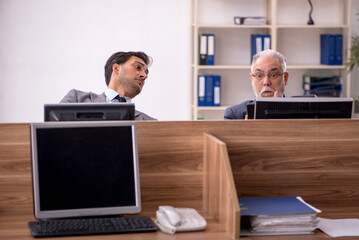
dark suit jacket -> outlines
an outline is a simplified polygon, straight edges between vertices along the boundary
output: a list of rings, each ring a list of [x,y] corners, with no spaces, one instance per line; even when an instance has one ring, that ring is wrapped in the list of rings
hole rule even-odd
[[[245,119],[245,115],[247,115],[247,104],[253,102],[253,100],[248,100],[246,101],[241,103],[227,108],[225,111],[224,115],[224,119]]]
[[[106,102],[106,97],[104,92],[100,94],[96,94],[91,92],[85,92],[74,89],[71,89],[64,97],[60,102],[61,103],[71,103],[92,102]],[[142,112],[135,110],[135,120],[155,120],[157,119],[153,118]]]

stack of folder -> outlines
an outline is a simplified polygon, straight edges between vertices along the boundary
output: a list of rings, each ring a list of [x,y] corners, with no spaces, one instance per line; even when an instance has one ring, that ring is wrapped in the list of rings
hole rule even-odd
[[[210,34],[202,34],[200,35],[199,48],[199,64],[202,65],[214,65],[215,63],[214,58],[215,60],[215,36],[216,35],[208,33]]]
[[[198,78],[198,106],[220,106],[221,104],[221,76],[219,75],[199,75]]]
[[[321,212],[321,211],[308,204],[300,197],[266,197],[264,198],[239,198],[241,219],[241,230],[240,232],[241,236],[268,235],[285,235],[308,234],[313,234],[318,225],[318,220],[317,213]]]
[[[304,95],[309,95],[314,94],[320,97],[341,97],[342,95],[342,80],[341,76],[337,76],[321,77],[315,76],[303,75],[303,85]]]

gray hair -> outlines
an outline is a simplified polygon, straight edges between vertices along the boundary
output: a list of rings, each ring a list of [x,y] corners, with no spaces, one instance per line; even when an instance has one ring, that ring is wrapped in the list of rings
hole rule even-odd
[[[254,70],[253,68],[254,64],[257,60],[258,59],[262,57],[270,57],[277,58],[283,69],[283,72],[286,72],[286,60],[284,56],[280,53],[276,51],[269,49],[265,50],[264,50],[254,55],[253,58],[251,68],[251,72],[255,71]]]

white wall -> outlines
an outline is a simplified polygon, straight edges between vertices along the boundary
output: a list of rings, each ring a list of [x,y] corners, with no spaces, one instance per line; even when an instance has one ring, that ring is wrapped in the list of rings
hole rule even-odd
[[[136,108],[160,120],[185,120],[190,119],[190,48],[191,44],[190,35],[190,0],[133,0],[129,1],[121,0],[0,0],[0,122],[34,122],[43,121],[43,103],[58,103],[66,93],[72,88],[99,93],[103,92],[106,87],[104,76],[104,64],[113,52],[136,50],[143,51],[153,57],[154,61],[150,69],[150,73],[142,93],[132,100],[136,103]]]
[[[190,112],[191,88],[190,82],[191,72],[191,47],[190,0],[4,0],[0,0],[0,122],[36,122],[43,121],[43,103],[57,103],[72,88],[100,93],[106,88],[103,73],[103,68],[106,61],[111,54],[117,51],[141,50],[153,57],[154,61],[143,92],[134,99],[137,108],[160,120],[191,120]],[[359,8],[359,0],[352,0],[352,35],[359,35],[359,26],[356,14]],[[357,67],[352,74],[352,97],[359,97],[359,71]]]

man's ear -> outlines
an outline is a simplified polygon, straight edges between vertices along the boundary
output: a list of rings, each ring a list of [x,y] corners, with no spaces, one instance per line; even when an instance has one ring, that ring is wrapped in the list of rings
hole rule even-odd
[[[287,71],[284,75],[285,86],[286,85],[287,85],[288,80],[289,76],[289,74]]]
[[[117,76],[119,74],[121,67],[121,65],[115,63],[116,64],[113,64],[112,68],[113,74],[114,72]]]

